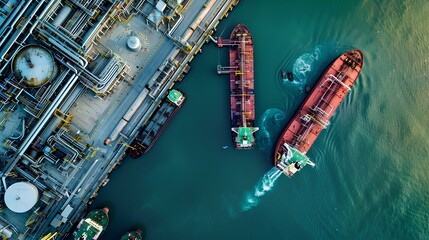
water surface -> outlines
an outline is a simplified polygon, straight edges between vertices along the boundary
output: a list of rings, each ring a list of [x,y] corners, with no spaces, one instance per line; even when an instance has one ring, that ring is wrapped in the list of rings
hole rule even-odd
[[[261,129],[257,134],[258,145],[254,150],[238,151],[233,149],[229,129],[229,101],[228,76],[216,76],[216,66],[219,62],[226,65],[228,61],[227,49],[218,49],[212,44],[205,45],[202,53],[193,60],[188,78],[176,86],[187,94],[186,103],[148,154],[138,160],[127,160],[112,174],[110,183],[101,190],[91,208],[108,205],[112,210],[110,225],[102,239],[118,239],[121,234],[135,226],[144,226],[147,239],[429,239],[429,168],[428,159],[429,93],[428,68],[429,58],[429,2],[425,0],[375,0],[353,1],[328,0],[272,1],[242,0],[229,17],[221,22],[215,35],[228,36],[233,27],[239,23],[246,24],[255,39],[255,87],[257,124]],[[281,176],[259,197],[256,190],[264,180],[263,176],[272,169],[272,156],[273,144],[306,95],[303,91],[305,84],[312,86],[328,64],[342,53],[353,48],[361,49],[365,58],[362,74],[331,120],[330,126],[321,134],[307,155],[318,165],[314,168],[307,167],[292,178]],[[282,68],[293,71],[296,77],[294,82],[280,80],[279,72]],[[246,209],[245,204],[249,196],[258,200],[256,205]]]

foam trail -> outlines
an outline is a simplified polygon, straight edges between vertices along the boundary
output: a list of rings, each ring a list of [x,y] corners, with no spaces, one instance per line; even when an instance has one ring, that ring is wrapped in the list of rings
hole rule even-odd
[[[264,175],[256,185],[254,189],[254,193],[250,192],[247,194],[245,199],[242,204],[242,211],[247,211],[255,207],[259,204],[260,197],[262,197],[267,192],[271,190],[274,186],[275,181],[281,176],[282,172],[275,167],[274,167],[271,169],[266,173]]]
[[[271,109],[266,110],[263,115],[261,119],[260,129],[256,134],[257,139],[260,149],[268,154],[272,155],[273,141],[276,139],[273,139],[272,135],[278,134],[278,133],[284,125],[286,118],[285,114],[282,110],[274,108],[269,108]]]

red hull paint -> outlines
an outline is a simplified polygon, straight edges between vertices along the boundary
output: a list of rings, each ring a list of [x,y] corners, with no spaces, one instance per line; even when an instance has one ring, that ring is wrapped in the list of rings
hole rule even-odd
[[[352,50],[345,53],[338,58],[328,67],[311,92],[304,101],[277,141],[274,157],[274,165],[277,166],[280,157],[284,152],[283,144],[287,143],[304,154],[308,152],[314,142],[322,130],[329,124],[329,120],[356,80],[360,73],[363,63],[363,56],[360,50]]]

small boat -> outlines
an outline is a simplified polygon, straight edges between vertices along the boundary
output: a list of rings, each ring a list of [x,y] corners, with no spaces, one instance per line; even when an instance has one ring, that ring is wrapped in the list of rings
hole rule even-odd
[[[291,71],[287,71],[283,69],[280,72],[281,77],[284,81],[285,80],[293,81],[294,77],[293,78],[293,73]]]
[[[289,81],[293,81],[294,80],[293,73],[289,71],[287,73],[287,77]]]
[[[283,69],[280,71],[281,78],[284,80],[287,79],[287,71]]]
[[[109,210],[106,206],[105,208],[101,209],[97,209],[92,211],[83,219],[79,223],[76,230],[73,233],[75,240],[97,240],[102,233],[107,227],[109,220],[108,214]]]
[[[120,240],[141,240],[143,239],[142,235],[142,231],[140,229],[136,229],[138,230],[128,232],[124,235],[122,236]]]

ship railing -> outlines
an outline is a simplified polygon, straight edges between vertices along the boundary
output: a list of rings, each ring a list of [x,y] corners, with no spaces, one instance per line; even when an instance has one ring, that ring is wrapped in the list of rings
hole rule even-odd
[[[329,86],[324,89],[326,89],[324,93],[318,102],[313,108],[314,109],[320,109],[324,112],[322,113],[326,113],[328,117],[329,116],[334,108],[330,103],[331,100],[336,91],[335,87],[338,86],[335,80],[329,78],[320,86],[324,86],[326,82],[330,82]],[[329,111],[326,111],[327,108],[328,110],[328,107],[331,108]],[[326,109],[324,110],[322,110],[322,109]]]
[[[340,77],[338,78],[335,76],[331,74],[330,74],[328,79],[330,80],[338,83],[344,87],[348,90],[350,90],[352,89],[341,80],[346,76],[345,74],[341,72],[338,76]]]
[[[327,112],[323,109],[317,106],[316,106],[310,110],[314,111],[315,114],[321,116],[329,116],[329,115],[331,111]]]
[[[297,134],[294,135],[295,141],[295,145],[297,145],[301,143],[307,136],[311,130],[313,126],[313,121],[310,121],[311,119],[309,115],[304,115],[309,119],[305,124],[301,123],[301,127]],[[308,126],[307,124],[308,122],[309,124]]]
[[[329,118],[330,115],[333,109],[333,106],[330,104],[327,105],[331,108],[330,109],[329,112],[327,112],[323,109],[317,106],[313,107],[315,108],[311,108],[309,109],[313,111],[313,116],[324,125],[325,129],[329,124],[329,120],[325,120],[325,118]]]
[[[325,128],[329,125],[329,121],[325,121],[318,117],[310,114],[308,114],[308,117],[314,122],[320,125],[324,128]]]

